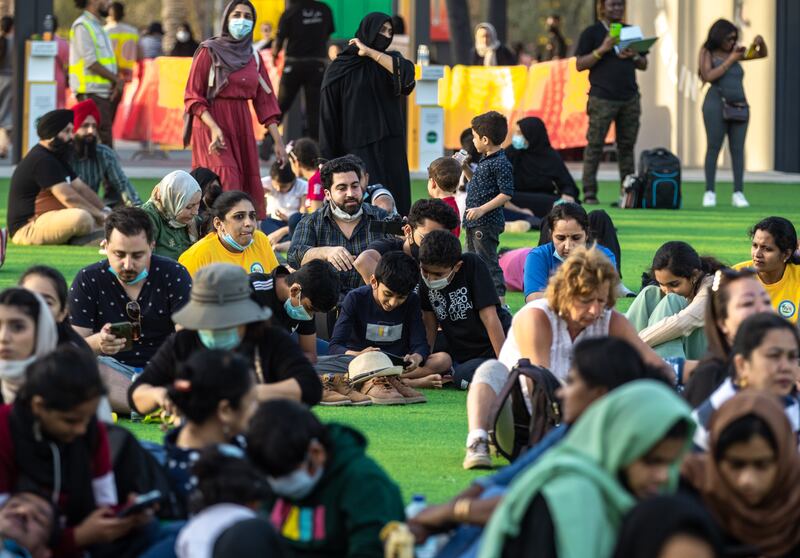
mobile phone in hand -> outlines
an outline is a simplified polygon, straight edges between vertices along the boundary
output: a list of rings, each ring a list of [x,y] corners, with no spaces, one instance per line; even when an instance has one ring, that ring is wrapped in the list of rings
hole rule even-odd
[[[111,324],[109,332],[117,338],[123,338],[127,341],[123,350],[130,350],[133,346],[133,325],[129,322],[120,322]]]
[[[137,496],[133,502],[119,510],[117,513],[117,518],[124,518],[139,514],[140,513],[149,509],[154,509],[158,503],[162,500],[162,493],[158,490],[152,490],[150,492]]]

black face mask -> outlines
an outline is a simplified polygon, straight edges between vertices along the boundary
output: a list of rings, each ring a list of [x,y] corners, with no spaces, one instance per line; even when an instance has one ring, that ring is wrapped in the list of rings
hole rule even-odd
[[[62,155],[68,151],[73,145],[73,140],[65,141],[57,136],[53,138],[50,144],[50,150],[58,155]]]
[[[383,53],[388,48],[392,41],[392,38],[387,37],[379,33],[373,42],[373,48]]]
[[[96,158],[97,140],[96,136],[89,136],[83,137],[75,136],[73,142],[76,153],[80,159],[88,158],[92,159]]]

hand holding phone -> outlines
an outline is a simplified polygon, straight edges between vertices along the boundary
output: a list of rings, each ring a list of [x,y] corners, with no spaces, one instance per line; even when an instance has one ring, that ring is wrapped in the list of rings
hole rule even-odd
[[[145,511],[154,509],[163,498],[161,492],[158,490],[152,490],[150,492],[137,496],[132,503],[124,507],[117,512],[117,518],[123,518],[133,516]]]
[[[118,322],[110,325],[109,331],[114,337],[125,340],[125,345],[123,350],[130,350],[133,346],[133,325],[129,322]]]

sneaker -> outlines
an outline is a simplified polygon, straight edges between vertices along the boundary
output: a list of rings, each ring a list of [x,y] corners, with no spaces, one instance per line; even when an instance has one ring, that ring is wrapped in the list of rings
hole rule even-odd
[[[326,374],[321,377],[321,379],[323,386],[323,392],[321,401],[319,404],[323,406],[348,406],[352,404],[352,402],[350,398],[338,392],[335,387],[333,381],[333,374]]]
[[[393,387],[388,376],[376,377],[366,381],[360,388],[359,391],[370,398],[375,405],[404,405],[406,402],[405,398]]]
[[[740,208],[746,208],[750,206],[749,202],[747,200],[742,192],[734,192],[732,196],[732,203],[733,207]]]
[[[404,380],[396,376],[388,377],[389,382],[396,391],[402,395],[407,404],[422,403],[427,403],[427,398],[420,392],[406,384]]]
[[[360,406],[371,405],[372,401],[369,397],[357,391],[346,377],[346,374],[325,374],[323,377],[323,385],[328,385],[331,390],[349,399],[352,405]]]
[[[468,446],[465,458],[463,462],[463,467],[465,470],[478,469],[488,469],[492,468],[492,461],[489,452],[489,448],[488,439],[484,438],[476,438],[472,444]]]
[[[714,191],[706,191],[704,194],[702,204],[703,207],[716,207],[716,195]]]

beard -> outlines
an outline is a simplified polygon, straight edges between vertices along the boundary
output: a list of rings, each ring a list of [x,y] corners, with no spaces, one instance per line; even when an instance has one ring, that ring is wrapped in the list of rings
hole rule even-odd
[[[73,140],[75,151],[79,159],[96,159],[97,143],[97,138],[94,136],[87,136],[85,137],[75,136]]]

